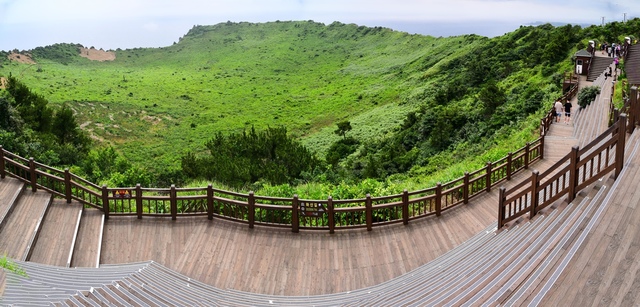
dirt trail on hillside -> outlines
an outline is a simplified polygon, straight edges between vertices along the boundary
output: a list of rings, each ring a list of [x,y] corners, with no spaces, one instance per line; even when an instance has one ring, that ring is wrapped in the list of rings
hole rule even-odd
[[[9,59],[13,61],[16,61],[20,63],[29,64],[36,64],[36,62],[32,59],[30,55],[26,54],[10,53],[8,56]]]
[[[6,89],[6,87],[7,79],[4,77],[0,77],[0,89]]]
[[[112,51],[108,51],[100,50],[93,48],[87,48],[81,47],[80,50],[80,56],[84,57],[91,60],[98,61],[112,61],[116,59],[116,54]]]

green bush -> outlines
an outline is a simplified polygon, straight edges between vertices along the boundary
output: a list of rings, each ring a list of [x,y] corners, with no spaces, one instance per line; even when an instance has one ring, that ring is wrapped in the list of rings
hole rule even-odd
[[[584,108],[590,104],[596,97],[600,92],[600,87],[596,86],[590,86],[584,88],[579,91],[578,96],[578,105],[582,108]]]

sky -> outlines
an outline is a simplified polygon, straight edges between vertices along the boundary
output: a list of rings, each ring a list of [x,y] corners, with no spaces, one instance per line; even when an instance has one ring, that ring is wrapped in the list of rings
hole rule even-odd
[[[108,49],[146,47],[162,47],[172,45],[194,25],[212,25],[223,22],[260,22],[296,20],[311,20],[328,24],[337,21],[373,27],[380,26],[400,31],[436,36],[475,34],[492,37],[513,31],[521,25],[544,23],[566,23],[584,25],[601,24],[603,17],[605,22],[620,21],[636,17],[640,17],[640,5],[637,0],[299,0],[78,0],[0,0],[0,50],[26,50],[57,43],[78,43],[88,47]]]

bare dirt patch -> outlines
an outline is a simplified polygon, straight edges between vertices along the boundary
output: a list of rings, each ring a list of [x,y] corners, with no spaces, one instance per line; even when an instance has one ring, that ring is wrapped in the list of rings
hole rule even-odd
[[[26,54],[12,53],[11,52],[8,56],[9,59],[20,63],[29,64],[36,64],[36,62],[32,59],[30,55]]]
[[[7,79],[4,77],[0,77],[0,89],[5,89],[6,87]]]
[[[141,118],[141,119],[150,123],[154,125],[156,125],[162,121],[162,119],[158,117],[146,115]]]
[[[93,48],[87,48],[81,47],[80,50],[80,56],[84,57],[90,60],[99,61],[112,61],[116,59],[116,54],[112,51],[108,51],[100,50]]]

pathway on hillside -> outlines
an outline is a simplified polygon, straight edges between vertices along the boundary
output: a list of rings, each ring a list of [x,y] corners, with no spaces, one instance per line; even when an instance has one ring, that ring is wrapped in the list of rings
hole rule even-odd
[[[338,231],[334,234],[310,231],[293,234],[290,230],[258,227],[250,230],[246,225],[216,219],[209,221],[202,217],[182,218],[172,221],[167,218],[112,217],[105,225],[100,264],[115,264],[153,260],[190,277],[221,289],[230,289],[256,293],[300,296],[343,292],[375,285],[399,276],[423,265],[468,240],[497,221],[497,187],[491,192],[472,199],[470,203],[448,210],[441,216],[412,221],[407,227],[399,224],[376,228],[372,231],[360,230]],[[569,124],[559,123],[553,124],[545,142],[545,159],[532,165],[531,170],[521,172],[504,185],[510,187],[529,177],[532,169],[544,171],[569,152],[583,135],[574,133],[574,122]],[[583,121],[590,123],[599,122],[607,116],[600,111],[607,99],[600,100],[581,112],[576,127]],[[605,88],[610,85],[610,80],[601,80]]]
[[[267,229],[258,227],[252,230],[243,225],[215,219],[211,222],[201,218],[181,218],[175,221],[164,219],[145,218],[141,220],[134,218],[112,218],[106,223],[101,263],[111,264],[153,260],[190,277],[222,289],[232,289],[257,293],[281,295],[313,295],[348,291],[378,284],[408,272],[432,260],[469,239],[486,228],[497,220],[497,188],[489,193],[474,199],[468,204],[447,211],[441,216],[411,222],[408,226],[394,225],[375,229],[371,232],[356,230],[338,231],[334,234],[311,232],[292,233],[288,230]],[[576,142],[573,132],[573,125],[553,124],[545,149],[546,159],[535,164],[533,168],[543,171],[565,155]],[[526,170],[504,185],[509,187],[529,176],[531,172]]]

